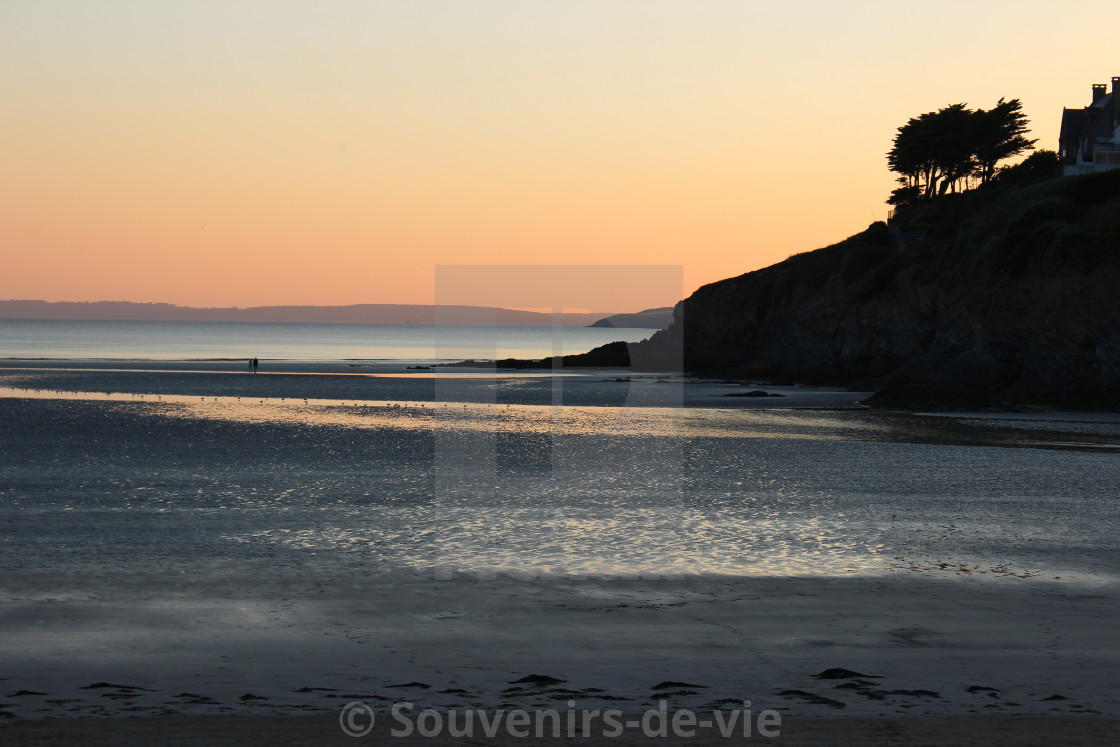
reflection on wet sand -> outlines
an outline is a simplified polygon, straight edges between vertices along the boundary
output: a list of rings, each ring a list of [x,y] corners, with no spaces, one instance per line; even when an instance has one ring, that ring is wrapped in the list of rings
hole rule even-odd
[[[606,435],[625,437],[718,438],[763,438],[823,441],[848,440],[971,445],[1112,452],[1120,449],[1120,423],[1097,416],[1053,416],[1002,418],[958,417],[890,412],[752,408],[741,410],[723,408],[538,405],[444,401],[430,402],[377,400],[215,396],[79,391],[0,387],[0,397],[142,403],[166,416],[248,423],[267,423],[373,429],[484,432],[505,434]]]
[[[444,569],[438,573],[836,575],[909,572],[989,576],[1049,574],[1068,578],[1080,564],[1098,574],[1107,565],[1084,537],[1102,530],[1084,517],[1098,516],[1100,496],[1113,495],[1109,455],[1086,452],[1114,449],[1120,438],[1114,425],[1070,433],[1062,422],[992,423],[893,412],[535,405],[54,391],[7,388],[0,395],[19,432],[26,477],[11,481],[6,503],[82,511],[86,527],[99,516],[98,549],[107,533],[139,531],[154,513],[186,527],[214,521],[221,547],[207,552],[275,556],[372,572],[402,568]],[[1051,561],[1041,540],[1087,548],[1074,563]],[[1049,449],[1000,448],[1040,444]],[[1083,475],[1075,485],[1061,474]],[[170,419],[183,427],[157,427]]]
[[[167,416],[251,423],[276,423],[358,428],[389,428],[411,430],[437,430],[444,429],[487,432],[660,437],[773,438],[828,440],[843,438],[845,434],[876,427],[864,422],[802,411],[737,410],[692,408],[556,406],[443,402],[400,402],[369,400],[290,399],[219,396],[132,394],[105,392],[70,392],[0,387],[0,397],[13,397],[143,403]]]

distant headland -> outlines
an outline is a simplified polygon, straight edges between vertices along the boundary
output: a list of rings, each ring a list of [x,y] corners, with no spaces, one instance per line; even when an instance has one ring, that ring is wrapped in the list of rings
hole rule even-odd
[[[39,300],[0,300],[0,319],[75,319],[98,320],[208,321],[309,323],[426,324],[470,324],[512,326],[548,326],[558,323],[563,326],[610,326],[660,329],[672,321],[667,309],[619,315],[603,313],[565,313],[560,315],[495,307],[448,305],[365,304],[335,306],[297,306],[217,307],[199,308],[160,303],[113,302],[50,302]],[[661,317],[656,316],[652,311],[666,311]]]
[[[626,366],[648,370],[671,369],[788,383],[848,385],[878,392],[868,404],[892,407],[951,408],[1040,406],[1114,410],[1120,408],[1120,169],[1091,175],[1045,178],[1061,171],[1056,156],[1045,169],[1033,162],[984,188],[900,207],[889,224],[879,222],[835,245],[797,255],[775,265],[702,287],[674,308],[675,323],[643,342],[612,344],[558,361],[562,366]]]
[[[1042,407],[1120,410],[1120,146],[1100,128],[1114,125],[1120,102],[1120,78],[1113,78],[1113,92],[1094,84],[1092,106],[1064,112],[1060,153],[1040,149],[1016,165],[999,167],[999,161],[1034,149],[1018,99],[1000,99],[992,109],[971,110],[961,103],[915,117],[900,127],[887,159],[900,184],[888,201],[896,207],[889,219],[829,247],[796,255],[774,265],[702,287],[675,306],[673,324],[641,343],[611,343],[585,353],[535,361],[501,361],[514,366],[615,367],[681,371],[791,383],[846,385],[876,392],[866,403],[888,407],[947,409]]]
[[[887,407],[946,409],[1042,407],[1120,410],[1120,168],[1079,176],[1063,176],[1058,154],[1042,151],[973,189],[900,202],[889,223],[879,222],[835,245],[793,256],[778,264],[704,286],[674,307],[674,323],[642,343],[611,343],[586,353],[536,361],[503,361],[498,364],[520,367],[630,367],[642,370],[675,370],[784,383],[844,385],[878,392],[867,403]]]

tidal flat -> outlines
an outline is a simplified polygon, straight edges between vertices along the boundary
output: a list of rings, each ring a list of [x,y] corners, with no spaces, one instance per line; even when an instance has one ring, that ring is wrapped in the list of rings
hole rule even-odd
[[[775,387],[785,398],[725,398],[738,383],[628,376],[465,378],[353,376],[351,364],[253,374],[157,367],[9,366],[0,378],[0,522],[2,703],[9,723],[92,717],[208,718],[331,714],[355,698],[385,710],[405,699],[419,708],[615,708],[636,713],[660,703],[704,712],[748,700],[795,723],[807,719],[992,718],[1023,714],[1084,721],[1120,718],[1114,622],[1120,612],[1120,555],[1117,551],[1120,421],[1082,414],[943,416],[865,411],[846,392]]]

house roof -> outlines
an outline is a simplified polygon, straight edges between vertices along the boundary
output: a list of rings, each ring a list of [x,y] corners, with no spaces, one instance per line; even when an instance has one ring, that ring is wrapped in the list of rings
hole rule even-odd
[[[1063,114],[1060,131],[1059,142],[1075,141],[1079,140],[1086,123],[1086,110],[1082,109],[1067,109],[1063,109]]]
[[[1108,107],[1112,99],[1115,95],[1115,91],[1100,97],[1091,104],[1090,108],[1101,109]]]

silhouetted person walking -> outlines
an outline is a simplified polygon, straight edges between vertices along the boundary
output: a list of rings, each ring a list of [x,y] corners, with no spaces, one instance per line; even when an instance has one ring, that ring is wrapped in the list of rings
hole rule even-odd
[[[251,362],[252,368],[253,373],[257,373],[257,368],[258,370],[259,363],[258,359],[254,357]]]

